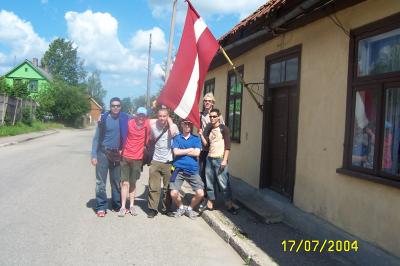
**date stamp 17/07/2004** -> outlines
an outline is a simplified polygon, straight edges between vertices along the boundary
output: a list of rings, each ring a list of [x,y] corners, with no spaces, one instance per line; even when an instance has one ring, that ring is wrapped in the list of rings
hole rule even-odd
[[[327,252],[333,253],[344,252],[358,252],[358,244],[357,240],[315,240],[306,240],[300,239],[302,240],[284,240],[281,242],[282,248],[284,252],[296,252],[294,253],[303,252],[316,252],[320,253]]]

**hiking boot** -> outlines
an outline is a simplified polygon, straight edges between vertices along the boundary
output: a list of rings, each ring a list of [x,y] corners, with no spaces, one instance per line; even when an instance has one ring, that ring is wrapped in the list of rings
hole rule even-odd
[[[129,213],[133,216],[137,216],[138,214],[135,207],[133,206],[131,206],[129,210]]]
[[[189,218],[193,220],[198,216],[194,211],[193,209],[186,209],[185,211],[185,215]]]
[[[121,208],[118,213],[118,217],[124,217],[127,211],[125,208]]]
[[[175,218],[178,218],[185,214],[186,209],[185,207],[183,208],[178,208],[175,214]]]
[[[154,218],[158,213],[156,210],[152,209],[150,209],[147,215],[148,218]]]

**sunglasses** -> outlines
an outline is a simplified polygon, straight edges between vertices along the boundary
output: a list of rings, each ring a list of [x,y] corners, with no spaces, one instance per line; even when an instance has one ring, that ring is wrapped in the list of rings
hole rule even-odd
[[[212,102],[212,100],[203,100],[203,102]]]
[[[217,118],[219,116],[211,116],[211,115],[208,117],[213,118]]]
[[[111,108],[120,108],[122,106],[120,105],[111,105]]]

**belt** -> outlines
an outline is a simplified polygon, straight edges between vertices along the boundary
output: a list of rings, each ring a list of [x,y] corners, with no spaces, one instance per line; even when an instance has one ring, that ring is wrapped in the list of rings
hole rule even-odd
[[[119,149],[115,148],[110,148],[103,146],[101,146],[100,149],[102,152],[111,151],[119,151]]]
[[[223,154],[222,156],[218,156],[214,157],[208,156],[209,158],[214,159],[223,159],[224,158]]]

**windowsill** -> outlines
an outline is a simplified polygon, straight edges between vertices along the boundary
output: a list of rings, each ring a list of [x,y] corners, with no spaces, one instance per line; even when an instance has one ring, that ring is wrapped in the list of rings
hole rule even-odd
[[[396,181],[394,180],[381,177],[363,173],[347,169],[343,168],[340,168],[336,169],[336,171],[337,173],[342,174],[361,179],[370,181],[381,184],[386,185],[393,187],[400,188],[400,181]]]

